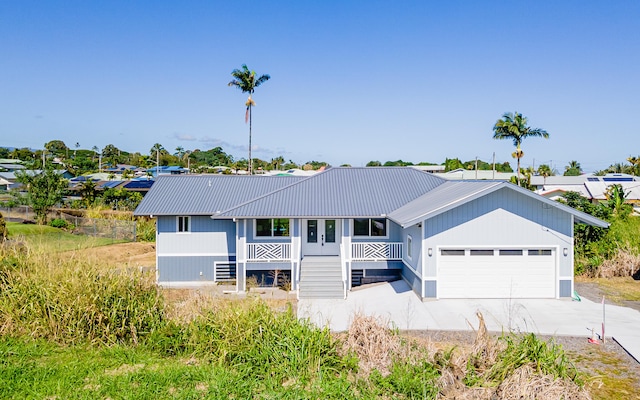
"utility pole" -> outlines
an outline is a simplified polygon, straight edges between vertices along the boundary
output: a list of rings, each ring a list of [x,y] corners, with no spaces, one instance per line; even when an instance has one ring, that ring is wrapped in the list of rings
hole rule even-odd
[[[477,181],[478,177],[478,158],[476,155],[475,162],[475,178]]]
[[[493,152],[492,163],[492,179],[495,179],[495,152]]]

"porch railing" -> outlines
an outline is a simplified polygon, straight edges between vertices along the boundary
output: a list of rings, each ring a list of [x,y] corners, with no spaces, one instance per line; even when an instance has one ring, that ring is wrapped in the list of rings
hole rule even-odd
[[[364,242],[360,243],[352,243],[352,261],[377,261],[398,260],[402,260],[402,248],[403,244],[400,242],[393,242],[389,243],[385,242]]]
[[[247,245],[247,262],[274,262],[291,261],[291,243],[252,243]]]

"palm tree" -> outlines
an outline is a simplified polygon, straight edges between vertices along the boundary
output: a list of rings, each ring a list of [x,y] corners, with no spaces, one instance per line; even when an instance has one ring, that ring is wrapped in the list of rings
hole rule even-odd
[[[578,176],[582,174],[582,171],[580,163],[574,160],[573,160],[569,162],[569,163],[565,168],[564,176]]]
[[[542,164],[537,168],[537,173],[538,175],[543,177],[543,186],[546,185],[546,178],[555,174],[548,164]]]
[[[249,93],[248,99],[246,103],[245,123],[249,121],[249,155],[248,160],[252,160],[251,154],[252,146],[251,140],[252,136],[252,127],[251,114],[252,106],[255,106],[255,102],[253,101],[252,96],[256,88],[266,81],[270,79],[270,75],[266,74],[256,78],[256,74],[255,71],[250,71],[244,63],[241,69],[234,69],[231,74],[234,79],[228,83],[228,86],[234,86],[241,90],[244,93]],[[248,169],[249,176],[252,174],[252,162],[249,162]]]
[[[517,175],[518,183],[520,186],[520,159],[524,156],[524,152],[521,149],[521,144],[524,139],[528,137],[543,137],[547,139],[549,138],[548,132],[539,128],[532,128],[527,125],[527,118],[522,116],[523,115],[517,112],[513,113],[505,113],[502,118],[497,121],[493,128],[494,134],[493,139],[512,139],[516,150],[513,157],[517,159]]]

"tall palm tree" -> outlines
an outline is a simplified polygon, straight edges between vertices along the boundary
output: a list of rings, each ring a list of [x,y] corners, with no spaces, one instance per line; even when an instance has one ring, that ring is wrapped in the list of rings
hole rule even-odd
[[[543,186],[546,185],[546,178],[554,175],[554,173],[550,166],[546,164],[542,164],[538,167],[537,172],[538,175],[543,177]]]
[[[494,134],[493,139],[512,139],[516,150],[513,155],[517,160],[517,179],[520,187],[520,159],[524,156],[524,152],[521,149],[521,144],[524,139],[528,137],[543,137],[547,139],[549,138],[548,132],[539,128],[532,128],[527,125],[527,118],[517,112],[513,113],[507,113],[503,114],[503,117],[496,122],[493,128]]]
[[[247,108],[245,115],[245,124],[248,120],[249,126],[249,155],[248,172],[250,176],[252,173],[252,159],[251,155],[252,145],[251,141],[252,135],[252,127],[251,114],[252,106],[255,106],[255,102],[253,101],[252,96],[256,88],[266,81],[270,79],[270,75],[267,74],[256,77],[255,71],[250,71],[244,63],[241,69],[234,69],[231,74],[234,79],[228,83],[228,86],[235,86],[243,92],[249,94],[247,102],[245,104]]]

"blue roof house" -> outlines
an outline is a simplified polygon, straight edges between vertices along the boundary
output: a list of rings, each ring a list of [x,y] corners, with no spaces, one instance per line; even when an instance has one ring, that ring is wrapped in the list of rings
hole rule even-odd
[[[403,167],[370,167],[366,168],[330,168],[312,176],[160,175],[134,214],[157,218],[157,281],[161,286],[190,287],[225,281],[235,282],[237,291],[247,290],[247,277],[256,276],[259,281],[277,276],[287,278],[300,298],[345,298],[353,287],[367,283],[405,279],[419,297],[425,299],[460,298],[567,298],[573,294],[573,228],[575,221],[606,228],[606,222],[506,182],[494,181],[449,181],[430,173]]]

